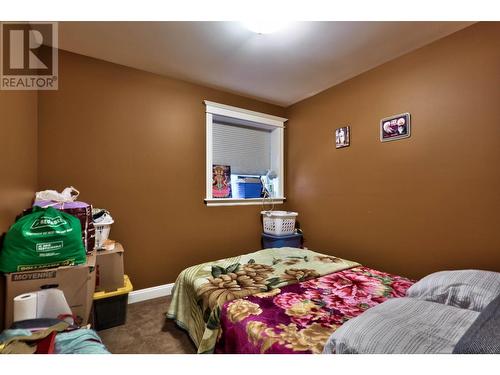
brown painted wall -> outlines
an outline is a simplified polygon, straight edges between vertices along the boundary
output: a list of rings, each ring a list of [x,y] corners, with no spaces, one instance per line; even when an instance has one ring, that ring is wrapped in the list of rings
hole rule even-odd
[[[203,201],[205,193],[205,112],[204,99],[282,116],[286,111],[282,108],[230,94],[66,52],[61,51],[59,65],[60,74],[59,91],[39,93],[39,189],[61,189],[72,184],[81,191],[81,199],[110,210],[115,220],[110,236],[125,245],[125,268],[136,289],[172,282],[183,268],[203,262],[258,249],[260,239],[260,206],[230,207],[206,207]]]
[[[308,247],[361,262],[368,266],[413,277],[418,277],[437,270],[456,268],[479,268],[500,271],[500,23],[479,23],[339,85],[290,107],[286,113],[289,119],[287,133],[288,161],[287,188],[288,208],[298,211]],[[406,111],[412,115],[412,136],[408,139],[384,143],[379,142],[379,122],[381,118]],[[347,124],[351,125],[351,147],[335,150],[334,129]]]
[[[13,223],[15,218],[24,208],[29,207],[36,191],[37,173],[37,93],[32,91],[0,91],[0,233],[5,232]]]
[[[29,206],[36,190],[37,178],[37,93],[32,91],[0,91],[0,235],[4,234],[14,222],[16,216]],[[0,332],[4,327],[5,278],[0,274],[0,314]]]
[[[39,119],[38,188],[43,189],[73,185],[82,191],[81,199],[110,209],[116,221],[111,235],[126,246],[125,267],[136,289],[172,282],[183,268],[201,262],[254,250],[259,247],[260,206],[206,208],[203,202],[205,146],[204,99],[260,111],[290,118],[287,129],[287,208],[297,210],[310,248],[355,260],[386,271],[417,277],[439,269],[473,267],[500,270],[500,196],[500,167],[500,137],[499,80],[500,54],[497,46],[500,35],[499,24],[480,23],[404,56],[284,110],[278,107],[215,90],[62,51],[60,55],[60,91],[39,93]],[[382,144],[378,141],[379,118],[409,110],[413,123],[411,138]],[[334,150],[334,128],[351,124],[352,144],[348,149]]]

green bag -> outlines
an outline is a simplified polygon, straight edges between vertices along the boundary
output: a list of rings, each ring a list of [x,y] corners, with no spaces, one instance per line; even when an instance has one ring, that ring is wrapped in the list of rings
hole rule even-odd
[[[75,217],[69,214],[51,207],[43,208],[34,206],[31,214],[23,216],[12,225],[5,236],[3,248],[0,254],[0,271],[6,273],[61,266],[82,264],[86,262],[86,252],[83,244],[80,221]]]

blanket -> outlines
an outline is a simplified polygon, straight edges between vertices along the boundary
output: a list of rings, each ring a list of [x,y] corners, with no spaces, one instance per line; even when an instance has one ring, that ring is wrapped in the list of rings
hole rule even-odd
[[[262,250],[239,256],[206,263],[190,267],[181,272],[176,281],[173,292],[172,300],[167,317],[176,321],[179,326],[187,331],[198,349],[198,353],[213,353],[217,338],[220,334],[220,316],[221,308],[226,302],[260,293],[269,292],[277,288],[316,278],[335,272],[358,266],[358,263],[304,249],[293,248],[263,249]]]
[[[224,304],[221,313],[221,334],[216,346],[216,353],[265,354],[300,354],[321,353],[325,344],[332,333],[344,323],[371,308],[391,298],[404,297],[408,288],[412,285],[412,281],[406,278],[378,271],[365,267],[355,267],[296,284],[274,289],[268,292],[260,293]]]

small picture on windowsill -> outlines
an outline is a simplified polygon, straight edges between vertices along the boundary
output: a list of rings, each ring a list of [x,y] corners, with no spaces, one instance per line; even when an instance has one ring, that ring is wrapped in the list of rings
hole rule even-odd
[[[346,126],[336,129],[335,134],[336,149],[341,148],[348,147],[350,144],[350,126]]]
[[[231,183],[231,167],[227,165],[213,165],[212,195],[213,198],[232,198]]]

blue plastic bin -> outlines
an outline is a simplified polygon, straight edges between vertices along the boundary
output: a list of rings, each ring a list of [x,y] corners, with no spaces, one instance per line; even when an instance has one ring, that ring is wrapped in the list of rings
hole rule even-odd
[[[262,184],[260,183],[238,182],[236,184],[237,186],[238,194],[240,198],[260,198],[261,196],[262,188]]]
[[[264,249],[269,248],[276,248],[287,247],[302,248],[302,234],[295,234],[280,236],[278,236],[262,233],[262,245]]]

